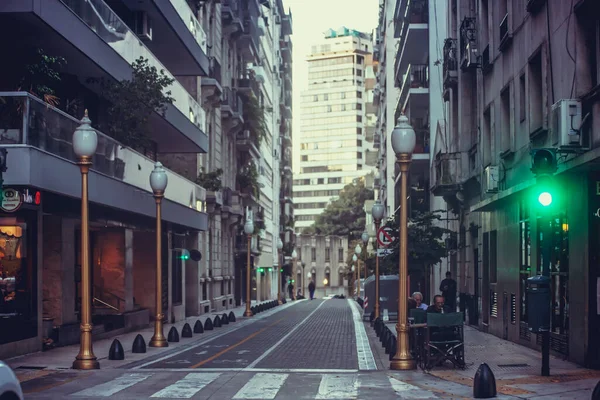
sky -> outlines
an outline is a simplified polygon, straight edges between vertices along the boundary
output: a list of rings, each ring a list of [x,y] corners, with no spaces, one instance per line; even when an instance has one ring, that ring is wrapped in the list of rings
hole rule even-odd
[[[379,0],[283,0],[286,13],[291,9],[293,25],[292,41],[293,45],[293,68],[293,167],[294,173],[299,172],[300,123],[300,94],[307,88],[307,68],[306,57],[310,50],[312,44],[322,39],[326,30],[330,28],[336,29],[342,26],[368,33],[372,33],[377,26],[379,5]]]

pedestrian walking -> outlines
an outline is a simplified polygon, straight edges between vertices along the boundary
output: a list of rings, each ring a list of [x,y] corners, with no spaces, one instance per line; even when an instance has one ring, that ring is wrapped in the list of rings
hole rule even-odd
[[[294,286],[291,280],[290,281],[288,286],[288,290],[289,296],[291,300],[294,300]]]
[[[313,300],[314,296],[315,289],[315,285],[313,281],[311,280],[308,286],[310,297],[311,300]]]
[[[452,279],[452,275],[449,270],[446,274],[446,278],[441,283],[439,288],[445,300],[445,304],[452,312],[456,312],[456,301],[457,285],[456,281]]]

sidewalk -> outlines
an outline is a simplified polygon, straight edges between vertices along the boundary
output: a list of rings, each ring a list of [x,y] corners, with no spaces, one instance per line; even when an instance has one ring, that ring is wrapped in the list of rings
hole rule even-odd
[[[100,368],[104,370],[119,368],[125,365],[164,353],[172,352],[178,348],[192,343],[214,339],[278,312],[299,303],[300,301],[290,302],[257,314],[251,318],[242,317],[246,305],[227,310],[226,313],[233,312],[236,317],[236,322],[199,334],[194,334],[192,338],[181,338],[181,329],[188,322],[192,328],[198,319],[203,325],[209,317],[212,321],[216,315],[221,316],[225,311],[218,313],[209,313],[196,317],[189,317],[173,324],[164,324],[164,333],[166,337],[170,329],[175,326],[180,336],[180,341],[175,343],[169,343],[169,347],[163,348],[157,348],[149,347],[148,344],[153,334],[153,325],[144,329],[94,341],[93,346],[94,353],[100,362]],[[78,353],[79,349],[79,344],[51,349],[47,351],[33,353],[4,360],[14,371],[21,382],[36,378],[53,373],[59,370],[71,369],[73,361]],[[120,361],[114,360],[108,360],[108,352],[114,339],[119,339],[125,351],[125,359]],[[131,353],[133,342],[137,334],[141,334],[146,342],[147,353]],[[254,300],[251,305],[257,305]]]
[[[474,375],[481,363],[487,363],[495,375],[498,394],[502,394],[514,396],[521,398],[530,398],[538,396],[552,396],[552,398],[587,399],[591,398],[591,393],[600,379],[600,371],[587,369],[573,363],[551,355],[550,360],[550,377],[541,377],[541,353],[533,349],[494,336],[465,325],[464,329],[465,347],[465,358],[467,365],[466,370],[454,369],[448,361],[444,366],[436,367],[427,373],[444,380],[472,387]],[[394,335],[396,335],[395,323],[386,323]],[[560,396],[565,393],[565,397]]]

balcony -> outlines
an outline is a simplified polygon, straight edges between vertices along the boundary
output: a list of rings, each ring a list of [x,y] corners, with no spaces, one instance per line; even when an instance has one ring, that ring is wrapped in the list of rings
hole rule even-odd
[[[221,110],[222,116],[231,120],[232,121],[236,121],[239,126],[244,122],[243,117],[243,103],[240,97],[237,93],[237,91],[232,89],[228,87],[224,87],[221,102]]]
[[[213,56],[210,59],[209,77],[201,77],[201,94],[203,103],[208,103],[212,104],[216,106],[220,103],[223,90],[221,83],[221,66],[219,62]]]
[[[173,74],[184,76],[204,76],[208,74],[207,41],[206,33],[186,0],[120,0],[133,12],[134,20],[142,21],[140,28],[147,46],[166,66]],[[67,0],[66,2],[70,7],[72,3],[90,3],[91,7],[100,11],[103,7],[99,7],[101,0],[82,1],[78,0]],[[123,19],[129,18],[131,14]],[[144,24],[147,28],[143,28]]]
[[[221,8],[221,12],[222,26],[226,34],[233,35],[243,31],[243,18],[239,0],[222,0]]]
[[[253,159],[258,160],[260,159],[260,153],[257,146],[257,140],[252,136],[248,130],[239,132],[236,136],[236,147],[238,151],[248,153]]]
[[[241,77],[237,79],[237,89],[239,93],[244,94],[248,96],[252,95],[257,98],[261,97],[260,96],[260,85],[253,74],[253,73],[248,72]]]
[[[394,63],[394,68],[397,85],[399,86],[399,81],[404,73],[409,64],[426,64],[429,53],[429,36],[428,32],[429,24],[429,19],[428,4],[427,0],[408,0],[405,12],[401,19],[396,21],[397,28],[395,38],[399,38],[397,50]]]
[[[52,49],[54,53],[63,55],[67,61],[68,73],[76,76],[82,81],[89,77],[103,77],[117,80],[130,79],[132,71],[131,64],[140,57],[148,59],[150,65],[163,70],[170,78],[174,78],[157,58],[105,3],[100,0],[80,1],[68,0],[64,2],[56,0],[44,0],[44,7],[34,7],[35,1],[27,1],[12,3],[14,7],[0,7],[0,33],[5,37],[10,34],[15,34],[22,38],[20,45]],[[175,81],[168,89],[174,99],[174,104],[169,104],[164,115],[157,113],[152,114],[152,129],[150,133],[151,138],[156,141],[160,152],[204,152],[208,147],[208,138],[204,133],[205,113],[197,102],[184,88],[179,82]],[[100,91],[94,86],[90,89]]]
[[[397,111],[398,115],[403,112],[408,113],[408,108],[410,108],[412,118],[417,117],[427,112],[429,108],[429,71],[427,65],[410,65],[404,77],[401,87],[400,95],[398,101],[398,107]]]
[[[0,141],[0,145],[8,149],[8,172],[4,175],[7,184],[31,186],[73,198],[79,198],[81,189],[79,168],[75,164],[77,160],[72,147],[72,136],[80,121],[25,92],[0,92]],[[90,202],[155,218],[155,207],[148,178],[154,167],[154,161],[96,130],[98,137],[98,144],[90,175]],[[206,215],[198,211],[198,202],[205,202],[206,191],[196,184],[167,169],[169,184],[165,194],[164,218],[180,225],[205,230],[207,225]]]
[[[283,35],[292,35],[293,33],[293,24],[292,13],[290,12],[287,14],[282,15],[281,20],[281,30]]]
[[[280,106],[282,113],[283,118],[292,118],[291,95],[289,91],[286,91],[280,95]]]
[[[431,192],[436,196],[453,196],[462,188],[462,165],[463,153],[438,153],[434,162],[433,178]]]
[[[509,47],[512,42],[512,34],[509,27],[509,14],[507,13],[502,20],[499,27],[499,40],[500,38],[499,51],[503,51]]]
[[[283,58],[284,62],[291,63],[292,61],[293,46],[291,40],[289,39],[285,39],[287,40],[280,40],[280,51]]]
[[[449,101],[449,97],[450,89],[456,88],[458,81],[458,70],[457,47],[457,39],[447,38],[444,43],[443,54],[443,78],[444,100]]]
[[[238,41],[238,48],[240,51],[246,62],[258,62],[260,58],[260,37],[264,35],[264,33],[257,23],[259,16],[258,14],[254,15],[250,10],[247,10],[244,16],[242,33]]]

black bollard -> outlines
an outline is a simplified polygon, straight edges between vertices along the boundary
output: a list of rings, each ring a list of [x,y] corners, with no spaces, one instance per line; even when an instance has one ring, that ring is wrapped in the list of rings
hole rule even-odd
[[[146,344],[144,339],[141,334],[138,334],[134,340],[132,347],[132,353],[146,353]]]
[[[254,307],[253,305],[250,309],[253,315],[257,314],[256,313],[255,305]]]
[[[375,318],[375,313],[373,310],[370,314],[369,319],[371,327],[372,326],[373,326]]]
[[[198,320],[197,320],[194,326],[194,333],[204,333],[204,331],[202,323]]]
[[[230,323],[236,322],[236,318],[234,313],[233,312],[232,310],[229,314],[228,318],[229,322],[232,322]]]
[[[392,335],[390,335],[384,344],[385,352],[386,354],[390,354],[391,351],[394,338],[394,336]]]
[[[592,393],[592,395],[591,400],[600,400],[600,380]]]
[[[124,350],[122,346],[122,345],[118,339],[114,339],[109,350],[108,360],[124,360]]]
[[[179,342],[179,334],[175,326],[172,326],[170,330],[169,331],[167,341],[170,342]]]
[[[204,327],[204,331],[213,330],[213,324],[210,318],[208,318],[205,322]]]
[[[473,398],[491,398],[496,397],[497,392],[496,389],[496,384],[494,375],[490,367],[486,363],[482,363],[478,369],[474,377],[473,388]]]
[[[216,328],[220,328],[222,326],[221,321],[218,315],[214,317],[213,326]]]
[[[191,326],[190,327],[189,323],[185,323],[182,329],[182,331],[181,336],[185,338],[190,338],[193,336]]]
[[[394,357],[396,353],[397,349],[397,341],[395,337],[393,336],[392,335],[392,339],[393,337],[391,347],[389,354],[389,360],[391,361]]]
[[[387,337],[389,334],[389,330],[385,329],[384,329],[383,333],[380,337],[380,341],[382,345],[386,342],[387,338]]]
[[[228,325],[229,323],[228,317],[226,313],[223,313],[221,317],[221,323],[225,325]]]

